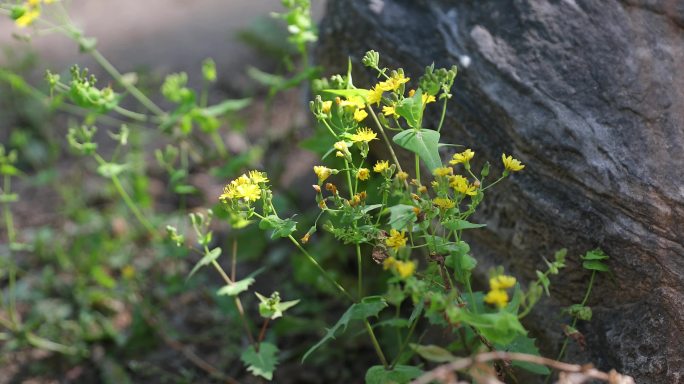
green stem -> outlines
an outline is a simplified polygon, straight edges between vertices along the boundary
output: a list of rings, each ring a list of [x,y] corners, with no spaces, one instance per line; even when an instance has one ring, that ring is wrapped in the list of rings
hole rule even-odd
[[[343,287],[332,277],[325,270],[301,245],[292,235],[288,235],[288,237],[291,241],[307,258],[319,271],[326,279],[330,282],[347,298],[351,301],[355,302],[354,298],[349,294],[347,290]]]
[[[10,249],[12,248],[11,246],[16,240],[16,234],[14,226],[14,222],[12,213],[10,209],[10,202],[6,200],[3,204],[3,211]],[[4,175],[3,179],[3,194],[9,195],[11,190],[11,177],[8,175]]]
[[[382,364],[386,369],[391,369],[377,339],[371,326],[368,320],[364,320],[364,324],[367,331],[370,337],[376,353],[378,356]]]
[[[403,172],[403,171],[389,139],[386,134],[373,109],[369,106],[367,106],[367,109],[370,113],[383,138],[384,141],[396,166],[399,172]]]
[[[255,345],[258,351],[258,344],[256,344],[249,325],[247,321],[245,313],[244,308],[238,296],[234,296],[234,301],[246,332],[248,338],[251,344]],[[226,283],[226,284],[231,285],[235,282],[231,280],[223,269],[220,265],[216,260],[212,260],[212,264],[213,266],[221,276]],[[205,253],[209,252],[208,246],[205,246]]]
[[[143,105],[149,110],[158,116],[164,116],[166,113],[136,87],[124,80],[122,75],[98,50],[94,49],[90,53],[97,62],[107,71],[110,76],[125,89]],[[79,36],[71,36],[75,37],[79,44],[83,43],[83,37]]]
[[[403,352],[407,346],[409,342],[419,320],[419,317],[417,317],[411,326],[407,335],[399,349],[398,353],[392,362],[389,368],[389,369],[393,369],[395,367],[399,360]]]
[[[145,122],[148,120],[147,115],[131,111],[117,105],[112,109],[116,112],[124,116],[136,121],[141,122]]]
[[[447,104],[448,98],[444,98],[443,108],[442,109],[440,121],[437,130],[437,132],[440,132],[443,125],[444,119],[445,121],[445,116],[447,108]]]
[[[345,158],[344,162],[345,164],[345,171],[349,192],[350,196],[350,200],[353,195],[354,195],[354,191],[353,186],[351,179],[351,173],[348,162]]]
[[[421,183],[420,168],[420,159],[418,155],[416,153],[415,155],[415,163],[416,181],[417,179],[418,183]]]
[[[505,178],[507,176],[501,176],[501,177],[492,183],[481,189],[481,191],[484,191],[495,185]]]
[[[360,246],[357,242],[356,247],[357,260],[358,278],[358,295],[359,301],[362,299],[363,295],[362,264],[362,256]]]
[[[227,151],[224,143],[223,140],[217,131],[211,131],[210,136],[215,145],[218,152],[222,159],[227,157]]]

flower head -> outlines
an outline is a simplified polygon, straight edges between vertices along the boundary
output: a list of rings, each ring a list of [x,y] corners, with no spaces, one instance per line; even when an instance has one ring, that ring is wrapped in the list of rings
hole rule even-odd
[[[34,21],[40,17],[40,9],[37,5],[35,6],[28,4],[29,6],[25,8],[23,13],[19,17],[15,19],[15,24],[19,27],[23,28],[31,25]]]
[[[411,79],[404,77],[403,73],[396,73],[387,80],[377,84],[376,87],[384,91],[394,91],[398,89],[401,85],[408,82]]]
[[[474,184],[469,184],[466,178],[460,175],[455,175],[450,177],[449,182],[449,186],[453,188],[456,191],[462,194],[466,195],[473,196],[477,195],[477,186]]]
[[[363,98],[359,96],[354,96],[340,102],[340,106],[346,107],[344,106],[354,107],[357,109],[361,109],[365,108],[365,103]]]
[[[498,308],[502,308],[506,306],[508,302],[509,298],[507,292],[504,290],[492,290],[487,293],[484,299],[485,302],[492,305],[496,305]]]
[[[391,116],[399,117],[395,109],[395,107],[391,106],[383,106],[382,109],[383,116],[384,115],[388,117]]]
[[[445,210],[450,209],[455,207],[455,202],[447,198],[438,197],[434,199],[433,200],[433,204],[440,208]]]
[[[382,97],[383,91],[382,89],[376,86],[370,90],[367,96],[367,102],[369,105],[372,104],[377,104],[381,101]]]
[[[407,180],[409,176],[408,173],[404,172],[405,171],[401,171],[397,173],[396,177],[399,181],[403,181]]]
[[[357,132],[353,134],[349,137],[354,143],[365,142],[369,142],[373,140],[377,139],[377,134],[370,129],[363,127],[365,128],[360,128],[355,131]]]
[[[359,168],[356,174],[356,177],[360,180],[364,181],[369,179],[370,175],[370,171],[366,168]]]
[[[436,101],[435,96],[427,94],[428,93],[423,93],[421,97],[422,101],[422,104],[425,105]]]
[[[368,115],[368,113],[363,109],[358,109],[354,111],[354,113],[353,118],[358,122],[360,122],[365,119]]]
[[[252,183],[258,184],[259,183],[265,183],[269,182],[269,181],[265,172],[262,172],[254,170],[248,173],[248,176]]]
[[[511,288],[515,285],[516,281],[515,277],[504,275],[498,275],[489,279],[489,283],[492,290],[499,290]]]
[[[505,169],[505,171],[514,171],[514,172],[522,170],[525,166],[518,160],[513,158],[511,155],[507,156],[504,154],[506,153],[502,154],[502,161],[504,165]]]
[[[441,177],[448,176],[452,174],[453,174],[453,168],[449,167],[441,167],[434,169],[433,174],[435,176]]]
[[[373,168],[373,171],[377,173],[381,173],[389,168],[389,163],[387,160],[377,161]]]
[[[394,268],[398,275],[403,279],[410,277],[414,272],[416,268],[415,262],[408,260],[410,261],[397,261],[394,266]]]
[[[390,229],[390,236],[385,240],[385,244],[389,247],[394,249],[396,251],[405,246],[408,239],[405,236],[405,231],[400,232],[394,229]]]
[[[328,113],[330,112],[332,105],[332,101],[323,101],[322,104],[322,109],[321,107],[322,112],[327,114]]]
[[[264,183],[268,182],[266,174],[258,171],[251,171],[248,175],[244,174],[233,180],[227,185],[225,187],[223,192],[218,198],[223,201],[232,200],[239,200],[241,199],[246,202],[252,202],[261,198],[262,193],[262,189],[257,183]]]
[[[323,183],[333,172],[333,170],[324,166],[314,166],[313,168],[314,172],[318,178],[318,181],[319,185]]]
[[[475,153],[470,149],[466,149],[466,150],[460,153],[454,154],[451,161],[450,160],[450,164],[455,165],[461,163],[466,163],[468,162],[474,157]]]

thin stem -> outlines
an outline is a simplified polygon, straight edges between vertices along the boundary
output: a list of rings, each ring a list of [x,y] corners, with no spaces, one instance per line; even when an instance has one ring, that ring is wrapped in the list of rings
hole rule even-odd
[[[5,224],[8,236],[8,240],[10,245],[10,250],[12,245],[16,240],[16,234],[14,226],[14,222],[12,213],[10,209],[10,202],[6,200],[3,204],[3,208],[4,214]],[[11,188],[11,177],[8,175],[4,175],[3,179],[3,193],[9,196]]]
[[[415,156],[415,165],[416,179],[419,183],[421,182],[420,169],[420,159],[418,155],[416,153]]]
[[[481,191],[482,191],[486,190],[495,185],[505,178],[507,176],[501,176],[501,177],[492,183],[481,189]]]
[[[380,132],[387,147],[393,160],[396,165],[399,172],[403,172],[403,171],[389,139],[386,134],[373,109],[369,106],[367,106],[367,109],[370,113],[374,121]]]
[[[217,131],[211,131],[210,136],[210,137],[214,143],[218,152],[222,159],[227,157],[227,151],[224,143],[223,140]]]
[[[356,246],[357,261],[358,277],[358,296],[360,301],[363,296],[363,282],[362,278],[363,274],[362,273],[362,257],[361,253],[360,244],[357,243]]]
[[[248,338],[250,343],[256,346],[249,323],[247,321],[245,313],[244,308],[238,296],[234,296],[234,301],[246,332]],[[217,271],[228,285],[233,285],[234,281],[230,279],[226,273],[220,265],[216,260],[212,260],[212,265]],[[208,248],[205,245],[205,252],[209,252]]]
[[[156,240],[159,236],[154,227],[145,217],[139,209],[136,204],[125,190],[122,185],[117,175],[113,174],[110,178],[115,187],[115,188],[125,203],[133,213],[138,220],[145,228]],[[99,164],[105,161],[101,157],[97,156]]]
[[[419,321],[419,317],[417,317],[412,324],[406,337],[401,345],[397,354],[390,366],[389,369],[393,369],[399,361],[400,358],[403,352],[407,346],[414,332]]]
[[[139,122],[146,122],[148,119],[147,115],[140,113],[134,112],[124,108],[117,105],[112,109],[116,112],[120,114],[133,120],[135,120]]]
[[[351,301],[355,302],[354,298],[349,294],[347,290],[343,287],[332,277],[325,270],[301,245],[292,235],[288,235],[288,237],[291,241],[307,258],[319,271],[324,277],[328,280],[347,298]]]
[[[266,319],[263,324],[258,337],[257,342],[255,346],[255,351],[258,352],[259,350],[260,345],[263,340],[265,336],[265,333],[269,323],[270,319],[271,318],[266,318]]]
[[[382,364],[386,369],[390,368],[387,361],[371,326],[368,320],[364,320],[364,324],[367,331],[370,337],[376,353],[378,356]]]
[[[149,110],[158,116],[164,116],[165,112],[135,86],[124,80],[122,75],[96,48],[89,52],[93,57],[108,73],[116,81],[144,106]],[[79,43],[82,43],[84,38],[79,36],[74,36]]]
[[[237,252],[237,248],[238,244],[237,239],[234,239],[232,245],[232,250],[231,271],[231,278],[234,282],[236,279],[236,268]]]
[[[349,168],[349,164],[347,160],[346,159],[344,160],[345,166],[345,172],[349,191],[350,197],[350,198],[353,196],[354,192],[353,185],[351,179],[351,172]]]
[[[440,132],[443,125],[444,119],[445,121],[445,116],[447,108],[447,104],[448,98],[445,97],[444,100],[440,121],[437,130],[437,132]]]

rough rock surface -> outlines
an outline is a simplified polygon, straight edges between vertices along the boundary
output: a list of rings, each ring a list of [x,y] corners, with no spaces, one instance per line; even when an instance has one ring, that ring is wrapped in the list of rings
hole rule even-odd
[[[537,312],[530,322],[541,322],[547,333],[537,333],[548,355],[554,356],[559,346],[562,317],[557,314],[558,307],[580,302],[589,277],[575,256],[597,246],[608,253],[614,277],[600,276],[590,299],[595,318],[579,327],[587,337],[588,349],[570,348],[569,360],[594,363],[603,369],[614,368],[634,376],[639,383],[684,383],[684,2],[651,0],[562,0],[466,1],[352,0],[329,2],[317,55],[320,63],[343,73],[348,55],[357,64],[367,49],[378,50],[385,66],[401,66],[416,78],[433,60],[438,67],[459,64],[455,100],[448,112],[443,141],[462,143],[474,149],[479,159],[490,159],[497,166],[502,152],[512,153],[528,167],[505,182],[506,186],[488,195],[488,203],[481,217],[488,227],[471,239],[483,267],[501,263],[520,277],[533,278],[535,268],[543,269],[542,258],[565,246],[574,257],[563,275],[555,279],[555,299]],[[360,69],[355,79],[358,84],[369,74]]]

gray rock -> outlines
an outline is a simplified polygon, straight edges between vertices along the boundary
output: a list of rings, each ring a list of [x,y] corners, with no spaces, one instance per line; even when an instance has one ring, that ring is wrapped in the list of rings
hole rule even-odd
[[[337,72],[344,72],[348,56],[357,64],[367,49],[379,50],[384,66],[401,66],[415,79],[433,60],[438,68],[459,64],[455,95],[447,116],[442,141],[461,143],[473,149],[480,160],[488,159],[500,169],[501,152],[510,153],[527,165],[525,170],[505,181],[505,186],[490,193],[480,218],[489,225],[469,238],[484,271],[487,266],[501,264],[521,278],[531,280],[535,269],[544,269],[542,257],[549,257],[557,248],[568,247],[572,256],[600,246],[609,256],[614,278],[599,276],[589,304],[596,310],[592,322],[579,322],[588,343],[586,351],[571,346],[567,360],[585,363],[590,361],[605,369],[613,368],[634,376],[638,383],[684,383],[684,2],[649,0],[602,1],[577,0],[451,1],[329,1],[317,55],[319,62]],[[558,308],[581,301],[589,276],[575,255],[564,274],[554,280],[554,297],[528,319],[548,356],[555,356],[561,342],[560,327],[565,319],[558,315]],[[360,85],[370,77],[359,64],[354,80]],[[436,114],[431,116],[431,125],[436,125]]]

